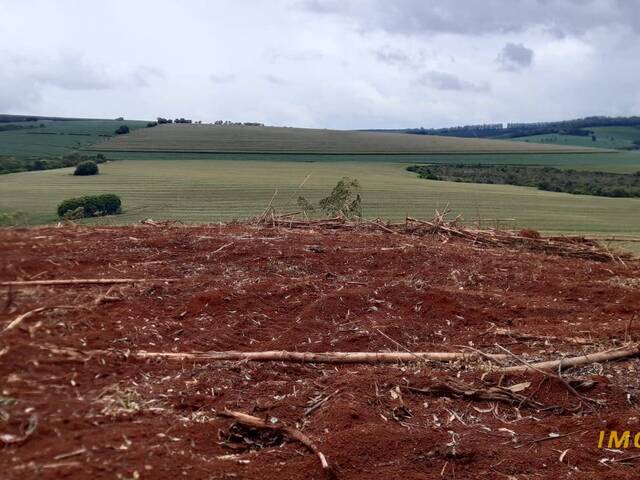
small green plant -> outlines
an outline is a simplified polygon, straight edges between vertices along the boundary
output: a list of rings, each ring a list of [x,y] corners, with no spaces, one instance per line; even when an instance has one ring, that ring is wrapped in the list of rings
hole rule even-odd
[[[93,161],[83,161],[77,165],[73,175],[80,176],[84,176],[95,175],[99,173],[98,165]]]
[[[301,210],[304,215],[306,215],[310,213],[315,212],[315,207],[303,196],[299,196],[296,203],[297,205]]]
[[[87,196],[69,199],[62,202],[57,209],[58,217],[66,219],[74,219],[91,217],[117,214],[121,213],[121,200],[117,195],[111,194],[102,194],[104,195]]]
[[[15,226],[26,225],[28,222],[28,217],[24,212],[20,211],[16,211],[14,212],[0,212],[0,226]]]
[[[357,217],[362,217],[362,207],[361,188],[357,179],[352,179],[348,177],[343,177],[335,186],[330,195],[321,200],[319,204],[324,213],[331,216],[341,215],[349,219]]]

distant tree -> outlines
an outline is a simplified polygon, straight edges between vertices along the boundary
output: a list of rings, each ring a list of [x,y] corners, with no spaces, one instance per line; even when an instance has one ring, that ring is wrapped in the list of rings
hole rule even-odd
[[[39,171],[47,169],[47,165],[45,161],[41,159],[36,159],[33,163],[31,167],[31,169],[35,171]]]
[[[596,135],[592,135],[591,137],[592,141],[595,141],[593,142],[597,141],[597,139]]]
[[[92,161],[85,161],[78,164],[74,172],[74,175],[79,176],[86,176],[95,175],[99,173],[98,167],[96,163]]]
[[[147,129],[148,128],[154,127],[158,125],[158,122],[148,122],[146,125]]]
[[[115,133],[119,135],[124,134],[128,134],[130,131],[129,127],[126,125],[122,125],[116,129]]]
[[[114,120],[116,121],[123,121],[124,119],[123,117],[119,117]]]

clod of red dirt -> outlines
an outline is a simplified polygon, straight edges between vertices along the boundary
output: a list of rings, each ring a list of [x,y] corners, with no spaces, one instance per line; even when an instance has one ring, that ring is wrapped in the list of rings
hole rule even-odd
[[[131,351],[177,352],[234,350],[347,351],[475,351],[504,353],[496,344],[529,361],[554,359],[616,347],[639,338],[640,291],[633,279],[640,277],[637,260],[598,262],[521,249],[481,246],[470,240],[406,234],[307,227],[295,229],[234,225],[188,227],[147,225],[132,227],[77,227],[0,230],[0,280],[95,278],[180,278],[178,282],[153,284],[38,286],[3,291],[0,300],[0,331],[19,315],[39,307],[70,305],[84,308],[40,310],[0,336],[0,438],[21,438],[0,447],[2,479],[113,478],[270,478],[303,479],[324,478],[317,459],[298,444],[235,426],[216,415],[226,409],[279,420],[300,430],[318,446],[341,479],[400,478],[637,478],[632,452],[598,449],[598,435],[604,429],[639,431],[640,374],[637,358],[565,370],[561,379],[536,373],[506,376],[485,373],[491,362],[327,365],[321,364],[179,361],[133,358]],[[407,386],[428,386],[453,380],[481,392],[495,387],[510,388],[534,402],[493,401],[441,391],[428,395],[407,391]],[[109,349],[110,355],[84,353]]]
[[[538,239],[536,238],[541,238],[541,234],[536,230],[530,229],[523,229],[519,231],[519,236],[527,238],[533,238]]]

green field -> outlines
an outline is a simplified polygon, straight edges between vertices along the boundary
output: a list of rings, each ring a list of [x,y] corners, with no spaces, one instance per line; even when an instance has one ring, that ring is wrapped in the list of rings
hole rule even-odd
[[[372,132],[270,127],[226,126],[173,124],[141,129],[126,135],[115,137],[92,147],[93,151],[108,152],[239,153],[360,154],[482,154],[537,153],[600,152],[589,148],[494,140]]]
[[[627,149],[632,146],[634,140],[640,139],[640,128],[629,126],[613,126],[609,127],[594,127],[586,128],[585,130],[593,131],[596,137],[596,141],[592,140],[591,136],[564,135],[556,134],[550,134],[534,135],[514,138],[513,140],[517,141],[548,145],[567,146],[590,147],[608,149]]]
[[[574,169],[632,173],[640,170],[640,154],[590,149],[581,152],[531,143],[386,134],[318,130],[174,125],[140,129],[129,135],[114,137],[92,151],[104,151],[113,161],[100,165],[100,174],[93,177],[74,177],[71,168],[0,175],[0,213],[24,212],[19,222],[31,225],[56,222],[55,209],[62,200],[77,196],[114,192],[122,197],[124,211],[122,215],[83,220],[79,223],[121,224],[135,222],[145,218],[180,220],[184,222],[213,222],[247,218],[261,213],[277,189],[274,206],[281,212],[295,211],[295,200],[300,193],[317,205],[343,175],[356,178],[363,184],[364,216],[403,221],[405,216],[428,217],[437,209],[449,208],[469,220],[484,219],[483,226],[496,226],[495,220],[516,219],[499,222],[500,226],[512,228],[531,227],[549,233],[579,233],[608,236],[640,236],[640,199],[618,199],[538,191],[533,188],[502,185],[484,185],[424,180],[405,169],[409,165],[424,163],[468,163],[549,166]],[[80,146],[82,152],[92,152],[90,145],[122,123],[135,127],[143,126],[144,122],[50,122],[45,128],[57,135],[29,135],[25,132],[2,132],[0,139],[15,139],[0,146],[7,153],[50,154],[54,151],[67,152]],[[210,149],[221,149],[247,150],[251,153],[211,153]],[[397,152],[393,154],[363,154],[368,150],[385,150]],[[335,151],[357,150],[357,154],[337,155]],[[504,148],[525,150],[512,153]],[[69,131],[88,135],[68,135]]]
[[[19,173],[0,176],[0,211],[22,211],[28,214],[30,223],[55,222],[55,207],[65,198],[94,193],[115,193],[121,196],[124,204],[124,215],[82,221],[89,223],[127,223],[150,217],[156,219],[175,219],[187,222],[209,222],[247,217],[261,213],[276,189],[275,207],[282,212],[294,210],[297,187],[310,175],[300,193],[315,203],[328,192],[343,175],[357,178],[363,186],[365,216],[401,220],[407,215],[429,217],[436,208],[441,210],[447,206],[468,219],[484,218],[497,219],[516,218],[508,226],[537,228],[547,232],[566,233],[584,232],[609,235],[640,235],[639,199],[616,199],[545,192],[533,188],[426,181],[405,170],[407,164],[386,162],[346,161],[301,162],[285,161],[191,160],[172,161],[160,160],[130,160],[113,162],[101,165],[101,174],[94,177],[74,177],[69,169]]]
[[[58,121],[43,120],[32,122],[9,122],[5,124],[29,126],[33,125],[37,128],[0,132],[0,155],[15,156],[58,156],[71,153],[75,150],[106,140],[105,135],[113,135],[115,130],[121,125],[128,125],[132,130],[146,126],[146,122],[133,120],[118,121],[114,120],[80,120]],[[44,128],[38,128],[39,124],[44,124]]]

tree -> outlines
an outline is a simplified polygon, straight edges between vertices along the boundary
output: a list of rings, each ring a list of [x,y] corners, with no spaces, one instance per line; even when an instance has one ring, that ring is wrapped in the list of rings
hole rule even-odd
[[[357,179],[352,179],[348,177],[343,177],[335,186],[330,195],[321,200],[319,204],[321,209],[328,215],[332,216],[341,215],[349,219],[357,217],[362,217],[362,201],[360,193],[361,189],[360,185]]]
[[[122,125],[116,129],[115,133],[119,135],[124,134],[128,134],[130,131],[129,127],[126,125]]]
[[[84,176],[95,175],[99,173],[98,167],[96,163],[92,161],[85,161],[78,164],[74,172],[74,175],[79,176]]]

